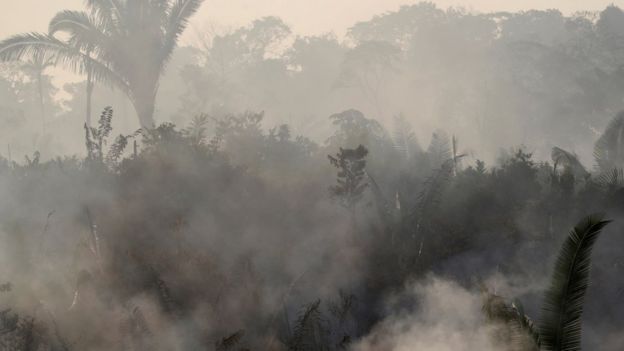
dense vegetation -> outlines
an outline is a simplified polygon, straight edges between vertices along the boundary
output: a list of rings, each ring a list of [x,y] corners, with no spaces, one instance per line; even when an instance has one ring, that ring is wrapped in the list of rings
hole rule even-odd
[[[51,20],[49,33],[19,34],[0,42],[0,119],[2,144],[8,146],[0,161],[0,350],[323,350],[487,350],[518,351],[622,350],[624,328],[621,236],[624,207],[624,132],[623,73],[624,12],[613,5],[600,12],[565,16],[555,10],[481,14],[420,3],[355,24],[341,41],[332,35],[299,38],[279,18],[267,17],[228,32],[200,35],[199,45],[173,50],[201,0],[88,0],[84,11],[62,11]],[[65,85],[66,100],[60,100],[47,68],[54,66],[85,75],[85,81]],[[130,103],[137,117],[127,112]]]
[[[425,279],[432,272],[476,293],[482,285],[486,296],[492,296],[489,277],[503,275],[516,284],[534,284],[547,278],[566,229],[587,213],[606,210],[611,218],[619,218],[622,209],[621,172],[587,172],[570,153],[555,148],[552,163],[535,162],[525,150],[515,149],[490,168],[480,161],[468,165],[456,151],[458,142],[439,131],[425,150],[409,139],[409,128],[391,138],[376,122],[351,109],[333,116],[337,129],[324,146],[290,134],[288,125],[263,132],[261,114],[233,115],[215,122],[218,127],[209,135],[206,117],[199,117],[186,129],[164,123],[155,129],[112,138],[112,109],[104,110],[96,127],[86,129],[87,156],[41,161],[36,154],[22,163],[2,161],[2,271],[6,284],[2,294],[4,310],[2,343],[13,343],[18,350],[52,349],[254,349],[337,350],[357,343],[388,315],[386,299],[403,291],[408,281]],[[596,259],[597,281],[591,286],[586,319],[592,334],[609,339],[599,328],[616,328],[624,322],[612,309],[623,287],[616,278],[620,271],[618,238],[609,238]],[[527,315],[538,313],[542,284],[539,288],[525,289],[517,298],[526,299]],[[590,250],[596,238],[579,224],[573,242]],[[574,282],[586,288],[590,251],[580,262],[585,277]],[[622,131],[607,129],[596,148],[604,151],[608,136]],[[548,297],[553,305],[559,300],[555,280]],[[419,310],[419,301],[406,302],[405,308]],[[571,258],[562,251],[558,266]],[[621,128],[618,117],[610,128]],[[599,345],[592,336],[589,345]]]
[[[194,116],[204,112],[216,117],[253,111],[265,111],[268,127],[288,122],[292,130],[322,142],[333,132],[326,116],[355,107],[391,130],[393,116],[402,114],[414,124],[416,137],[425,143],[434,129],[443,128],[456,135],[480,158],[493,162],[500,149],[526,144],[539,159],[546,159],[554,146],[576,151],[586,164],[590,164],[593,141],[615,113],[623,109],[622,45],[624,13],[614,5],[598,13],[580,13],[565,15],[555,10],[508,13],[475,13],[459,9],[441,9],[430,3],[420,3],[382,14],[351,26],[345,38],[333,34],[310,36],[297,35],[284,20],[274,17],[260,18],[245,26],[228,29],[209,22],[187,32],[189,39],[173,52],[160,76],[153,117],[157,124],[170,121],[186,126]],[[3,155],[7,156],[7,143],[16,159],[39,149],[45,159],[83,151],[81,137],[87,102],[92,100],[93,116],[110,104],[117,109],[116,129],[127,134],[140,127],[139,120],[133,110],[136,101],[127,98],[124,86],[110,91],[106,78],[90,87],[88,80],[69,82],[58,79],[52,84],[53,72],[48,64],[80,70],[80,61],[44,62],[42,66],[30,64],[32,57],[23,57],[25,62],[11,62],[0,67],[0,119]],[[71,37],[71,29],[54,26],[54,35],[60,39]],[[123,50],[103,47],[104,59],[112,54],[127,55]],[[168,57],[154,54],[153,60],[160,62]],[[135,47],[125,37],[120,39],[126,46]],[[2,51],[0,57],[10,58],[14,56]],[[45,67],[39,80],[38,67]],[[54,20],[70,15],[62,12]]]

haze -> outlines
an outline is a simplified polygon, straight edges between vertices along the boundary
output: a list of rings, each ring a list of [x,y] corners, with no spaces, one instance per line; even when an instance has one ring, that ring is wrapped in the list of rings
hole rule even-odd
[[[333,31],[342,35],[346,29],[357,21],[365,20],[377,14],[397,9],[402,5],[414,4],[419,1],[389,0],[321,0],[317,1],[297,0],[207,0],[192,21],[192,26],[201,26],[207,22],[225,26],[236,26],[244,24],[258,17],[274,15],[283,18],[298,33],[306,35]],[[40,31],[47,29],[47,21],[60,9],[81,9],[83,0],[26,0],[10,2],[3,0],[10,9],[0,13],[0,35],[5,36],[16,33],[35,30]],[[500,11],[514,11],[532,9],[557,9],[568,14],[577,11],[594,11],[602,9],[610,4],[621,5],[624,1],[596,0],[511,0],[507,1],[491,0],[438,0],[431,2],[443,8],[454,6],[481,12]],[[187,33],[186,39],[191,40],[192,33]]]
[[[584,350],[623,351],[624,341],[624,1],[560,1],[445,0],[426,2],[391,0],[146,0],[0,1],[0,351],[577,351]]]

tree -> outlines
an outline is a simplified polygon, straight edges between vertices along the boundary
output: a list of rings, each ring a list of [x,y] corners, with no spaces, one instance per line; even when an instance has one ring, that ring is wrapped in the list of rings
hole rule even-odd
[[[142,127],[153,128],[155,103],[160,78],[180,36],[186,28],[189,19],[197,10],[204,0],[165,0],[161,1],[139,0],[87,0],[86,4],[88,11],[61,11],[49,23],[49,34],[29,33],[16,35],[0,42],[0,61],[17,60],[38,55],[46,59],[52,58],[56,64],[62,65],[78,73],[87,75],[87,89],[92,91],[92,81],[106,82],[115,86],[127,94],[135,109]]]
[[[389,139],[383,127],[374,119],[366,118],[362,112],[353,109],[349,109],[338,113],[333,114],[329,117],[337,128],[336,132],[327,139],[327,145],[335,147],[340,145],[348,147],[355,147],[360,144],[368,148],[380,147],[378,146]]]
[[[346,149],[340,148],[340,151],[334,156],[328,155],[331,164],[338,169],[337,180],[338,184],[330,187],[330,195],[339,201],[341,205],[348,209],[354,217],[355,207],[362,197],[364,191],[368,185],[365,172],[366,162],[365,158],[369,152],[364,146],[359,145],[356,149]]]

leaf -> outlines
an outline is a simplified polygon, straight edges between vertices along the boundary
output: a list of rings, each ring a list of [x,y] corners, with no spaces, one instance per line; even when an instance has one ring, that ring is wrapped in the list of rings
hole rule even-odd
[[[589,175],[589,174],[583,165],[581,164],[576,155],[569,152],[558,147],[553,147],[551,153],[551,158],[553,162],[555,171],[559,165],[565,168],[569,168],[573,173],[574,175],[583,177],[584,178]]]
[[[545,297],[542,309],[542,316],[539,327],[541,344],[543,349],[549,351],[576,351],[581,350],[581,319],[585,294],[588,286],[592,249],[602,230],[610,222],[603,219],[603,215],[592,215],[579,222],[569,234],[562,246],[557,259],[549,288],[545,293]]]
[[[405,160],[409,160],[416,152],[420,152],[421,150],[411,126],[407,120],[403,115],[399,115],[394,117],[394,130],[392,135],[393,139],[394,148],[403,156]]]
[[[624,112],[620,112],[616,117],[612,119],[601,136],[596,142],[594,148],[594,156],[597,169],[602,172],[608,172],[615,168],[622,168],[624,165]]]

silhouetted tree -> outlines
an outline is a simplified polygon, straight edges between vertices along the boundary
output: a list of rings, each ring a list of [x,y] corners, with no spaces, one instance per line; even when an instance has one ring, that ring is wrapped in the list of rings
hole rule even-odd
[[[16,35],[0,42],[0,60],[17,60],[27,57],[40,57],[46,60],[53,59],[55,63],[65,66],[79,73],[86,73],[88,77],[87,87],[89,96],[92,88],[91,79],[111,83],[126,93],[135,107],[141,126],[145,128],[154,128],[153,116],[159,80],[176,45],[179,37],[187,26],[189,18],[196,12],[203,0],[174,0],[160,1],[138,0],[109,1],[103,0],[88,0],[87,5],[88,11],[64,11],[59,13],[50,21],[49,34],[31,33]],[[58,33],[64,33],[60,40],[54,35]]]

